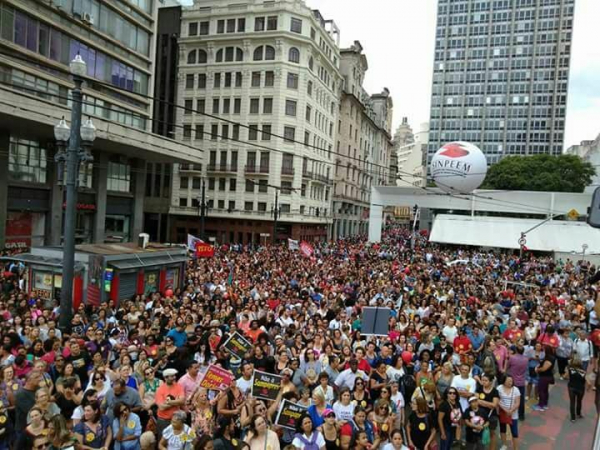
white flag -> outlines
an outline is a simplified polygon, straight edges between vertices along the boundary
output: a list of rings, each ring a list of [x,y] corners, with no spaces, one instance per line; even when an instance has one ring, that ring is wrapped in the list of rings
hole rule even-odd
[[[204,243],[204,241],[188,233],[187,238],[187,244],[188,250],[193,251],[195,251],[198,243]]]
[[[299,250],[299,244],[298,240],[295,240],[288,238],[288,246],[289,250]]]

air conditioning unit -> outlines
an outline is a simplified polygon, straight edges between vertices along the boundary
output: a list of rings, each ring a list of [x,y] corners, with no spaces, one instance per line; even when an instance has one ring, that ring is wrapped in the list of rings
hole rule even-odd
[[[93,16],[88,13],[83,13],[82,18],[81,20],[85,23],[89,25],[93,25],[94,24],[94,20]]]

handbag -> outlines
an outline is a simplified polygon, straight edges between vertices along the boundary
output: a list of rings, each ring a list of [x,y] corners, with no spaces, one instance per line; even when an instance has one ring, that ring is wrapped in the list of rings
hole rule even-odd
[[[490,444],[491,440],[490,432],[489,427],[485,427],[483,431],[482,430],[481,443],[482,445],[486,446]]]
[[[512,418],[512,414],[507,413],[503,408],[499,408],[499,423],[507,425],[511,425],[513,420]],[[511,389],[511,397],[509,409],[513,408],[512,407],[513,399],[513,392]]]

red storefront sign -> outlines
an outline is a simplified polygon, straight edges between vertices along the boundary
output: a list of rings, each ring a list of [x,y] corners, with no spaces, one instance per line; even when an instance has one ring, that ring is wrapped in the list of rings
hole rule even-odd
[[[33,218],[31,213],[25,212],[8,212],[8,215],[6,223],[6,229],[5,250],[19,250],[23,251],[28,249],[31,245],[32,226]]]

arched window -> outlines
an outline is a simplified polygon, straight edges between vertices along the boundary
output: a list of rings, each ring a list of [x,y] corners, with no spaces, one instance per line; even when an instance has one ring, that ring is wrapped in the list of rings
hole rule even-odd
[[[239,48],[236,48],[236,61],[243,61],[243,50]]]
[[[221,49],[217,51],[215,61],[216,62],[218,63],[223,62],[223,49]]]
[[[263,55],[264,47],[262,46],[260,46],[256,48],[253,55],[253,60],[255,61],[259,61],[263,60]]]
[[[293,47],[289,49],[289,61],[295,63],[299,63],[300,61],[300,52],[297,48]]]
[[[207,55],[206,51],[200,49],[199,51],[198,49],[198,63],[201,64],[206,64],[207,62]]]
[[[197,60],[197,51],[195,50],[193,50],[189,52],[187,56],[187,64],[196,64]]]
[[[274,60],[275,58],[275,51],[274,47],[270,46],[265,46],[265,60]]]
[[[313,57],[310,57],[308,65],[310,70],[312,71],[314,67],[314,61]]]

